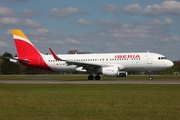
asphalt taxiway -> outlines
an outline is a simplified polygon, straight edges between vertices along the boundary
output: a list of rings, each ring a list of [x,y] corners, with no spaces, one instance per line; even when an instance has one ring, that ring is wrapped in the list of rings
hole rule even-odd
[[[76,79],[76,81],[70,80],[0,80],[0,84],[180,84],[180,80],[151,80],[153,81],[145,80],[95,80],[91,81],[87,80],[81,80],[77,81]]]

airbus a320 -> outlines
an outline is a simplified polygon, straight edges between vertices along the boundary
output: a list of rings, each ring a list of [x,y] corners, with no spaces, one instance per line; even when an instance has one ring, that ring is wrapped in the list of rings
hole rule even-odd
[[[89,73],[88,78],[88,80],[100,80],[101,78],[101,74],[105,76],[126,77],[129,70],[130,71],[148,71],[149,73],[149,79],[152,80],[153,78],[150,73],[150,71],[154,71],[167,69],[173,66],[173,62],[169,60],[164,56],[160,54],[156,53],[145,52],[123,53],[113,53],[91,54],[57,54],[50,48],[49,48],[51,55],[42,54],[42,53],[37,50],[37,49],[29,40],[23,33],[21,30],[12,30],[12,32],[17,52],[17,57],[10,58],[10,61],[15,63],[19,63],[26,66],[50,71],[69,72],[84,72]],[[96,74],[95,76],[92,74]]]

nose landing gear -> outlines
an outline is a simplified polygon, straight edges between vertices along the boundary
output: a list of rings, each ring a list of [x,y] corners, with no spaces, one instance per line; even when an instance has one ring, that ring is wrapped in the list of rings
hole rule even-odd
[[[148,71],[149,75],[149,79],[150,81],[154,79],[153,78],[151,75],[151,71]]]

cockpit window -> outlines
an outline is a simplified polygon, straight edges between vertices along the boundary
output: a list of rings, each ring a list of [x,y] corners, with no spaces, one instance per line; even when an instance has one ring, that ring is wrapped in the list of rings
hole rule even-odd
[[[167,59],[166,57],[158,57],[158,60],[162,60]]]

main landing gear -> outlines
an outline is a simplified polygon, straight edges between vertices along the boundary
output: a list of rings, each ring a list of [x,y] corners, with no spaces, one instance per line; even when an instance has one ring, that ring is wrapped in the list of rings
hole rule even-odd
[[[152,72],[148,71],[149,75],[149,80],[153,80],[153,76],[152,78],[151,73]]]
[[[94,80],[95,77],[95,81],[96,80],[100,80],[102,78],[98,75],[100,74],[98,74],[94,77],[91,73],[88,77],[88,80]]]

